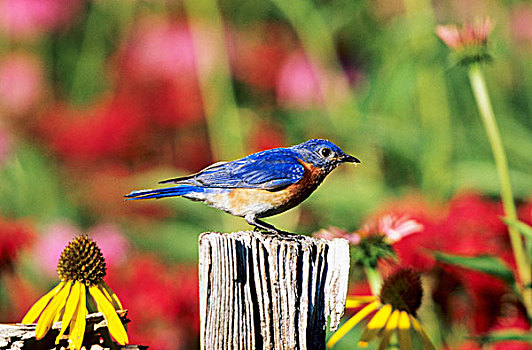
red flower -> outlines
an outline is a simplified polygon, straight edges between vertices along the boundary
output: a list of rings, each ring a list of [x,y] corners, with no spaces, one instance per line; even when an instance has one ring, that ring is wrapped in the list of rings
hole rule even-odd
[[[255,123],[254,129],[250,138],[250,150],[256,152],[278,147],[285,147],[285,140],[284,135],[281,129],[272,124],[266,122],[258,121]]]
[[[272,91],[275,87],[281,66],[287,55],[288,50],[291,45],[290,39],[285,39],[289,36],[282,27],[270,24],[266,24],[255,28],[259,28],[257,33],[246,32],[246,34],[238,34],[234,36],[234,50],[232,50],[232,64],[236,78],[256,88],[267,91]]]
[[[129,317],[132,321],[127,329],[132,343],[148,344],[151,349],[188,349],[193,348],[197,345],[199,334],[199,298],[197,267],[173,266],[168,267],[152,256],[145,255],[133,258],[128,266],[118,270],[110,269],[106,282],[120,297],[125,308],[129,309]]]
[[[472,256],[489,255],[501,258],[510,266],[514,266],[513,258],[506,227],[499,217],[503,215],[502,204],[488,200],[475,193],[458,194],[445,208],[440,208],[439,218],[426,209],[427,205],[420,201],[417,209],[413,209],[410,202],[396,204],[394,210],[400,213],[406,213],[424,226],[423,232],[411,235],[394,244],[394,247],[402,265],[410,265],[427,272],[434,271],[438,272],[438,280],[448,280],[452,277],[454,288],[436,290],[434,297],[451,318],[460,316],[462,320],[467,321],[474,333],[483,333],[490,329],[499,314],[502,297],[509,292],[508,286],[500,280],[490,275],[453,265],[437,263],[432,256],[432,251],[439,251],[457,255]],[[460,288],[467,293],[468,300],[462,304],[456,302]],[[442,282],[438,288],[447,283]]]
[[[156,123],[149,125],[152,129],[156,127],[164,128],[181,126],[200,119],[203,115],[202,98],[198,83],[196,65],[197,55],[192,34],[185,23],[156,20],[146,20],[138,25],[133,31],[130,38],[117,59],[119,88],[120,94],[125,94],[133,97],[147,119]],[[215,60],[214,56],[209,60]]]
[[[109,158],[123,160],[138,158],[150,126],[142,117],[133,100],[122,98],[106,100],[88,111],[73,111],[60,106],[50,111],[40,120],[39,131],[43,137],[57,153],[67,160],[76,161],[98,161]]]
[[[517,333],[525,333],[530,331],[530,326],[526,319],[526,317],[523,313],[519,311],[515,309],[511,311],[511,314],[501,317],[497,319],[496,324],[489,332],[502,331],[509,331]],[[493,350],[526,350],[530,349],[530,344],[524,341],[506,341],[502,342],[498,342],[494,343]]]
[[[2,272],[1,270],[10,267],[16,259],[22,249],[29,246],[33,242],[35,234],[26,222],[20,221],[13,221],[0,217],[0,273]]]

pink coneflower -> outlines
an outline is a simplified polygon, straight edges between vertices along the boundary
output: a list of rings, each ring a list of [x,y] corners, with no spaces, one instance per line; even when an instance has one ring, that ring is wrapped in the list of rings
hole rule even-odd
[[[390,242],[394,243],[411,234],[421,232],[424,228],[422,224],[411,218],[405,215],[399,216],[390,214],[386,214],[376,219],[375,221],[365,224],[361,231],[362,233],[367,234],[376,233],[385,235]]]
[[[455,25],[443,25],[437,26],[436,31],[437,34],[444,43],[450,48],[457,51],[472,47],[481,47],[486,45],[488,36],[491,32],[493,25],[491,19],[487,18],[479,19],[472,22],[467,22],[460,28]]]

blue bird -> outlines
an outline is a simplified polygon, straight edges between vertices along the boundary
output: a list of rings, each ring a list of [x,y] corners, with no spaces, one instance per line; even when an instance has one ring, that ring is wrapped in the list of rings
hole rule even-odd
[[[269,217],[283,212],[296,206],[308,197],[321,183],[327,175],[339,165],[346,162],[361,163],[358,159],[345,153],[332,142],[322,139],[312,139],[292,147],[271,149],[256,153],[234,161],[215,163],[192,175],[164,180],[161,184],[173,183],[175,186],[165,188],[134,191],[124,196],[130,200],[159,198],[180,196],[195,201],[199,201],[236,216],[243,217],[249,224],[273,233],[280,232],[272,225],[258,219]]]

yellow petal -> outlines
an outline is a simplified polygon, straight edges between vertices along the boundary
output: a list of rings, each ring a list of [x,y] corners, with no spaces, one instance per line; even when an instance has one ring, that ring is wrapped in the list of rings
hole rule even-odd
[[[382,306],[380,310],[372,317],[360,339],[359,346],[366,346],[373,339],[386,324],[392,312],[392,306],[389,304],[385,304],[387,305]]]
[[[412,343],[410,333],[410,322],[408,313],[405,311],[401,311],[399,317],[398,328],[399,348],[402,350],[412,350]]]
[[[98,310],[103,313],[105,319],[106,319],[108,327],[110,333],[120,345],[128,344],[128,337],[123,325],[114,308],[110,302],[98,288],[97,286],[91,286],[89,289],[90,294],[92,295],[95,300],[97,304]]]
[[[416,319],[416,318],[411,315],[410,316],[410,320],[413,326],[416,331],[420,336],[421,340],[422,340],[423,348],[429,350],[436,350],[436,349],[430,338],[427,334],[424,328]]]
[[[56,338],[55,344],[58,344],[66,329],[72,320],[75,312],[77,308],[80,295],[81,283],[78,281],[76,281],[73,286],[71,290],[70,294],[66,302],[64,314],[62,320],[62,326],[60,332]]]
[[[116,310],[123,310],[123,307],[121,303],[116,294],[112,291],[110,287],[106,285],[106,283],[102,281],[101,284],[98,285],[100,289],[104,294],[111,302]]]
[[[369,314],[381,306],[380,301],[375,301],[369,304],[359,311],[352,317],[341,326],[331,337],[327,343],[327,347],[332,347],[348,332],[355,326],[364,318]]]
[[[35,336],[37,340],[42,339],[46,334],[52,325],[54,319],[61,308],[65,303],[67,298],[70,291],[71,282],[66,282],[53,298],[49,305],[45,309],[39,319],[35,332]]]
[[[390,341],[391,336],[398,326],[398,324],[400,312],[399,310],[395,310],[391,315],[388,320],[384,329],[379,346],[378,350],[384,350],[387,348]]]
[[[376,300],[376,296],[348,296],[346,300],[346,308],[356,308],[360,306],[371,302]]]
[[[64,313],[64,304],[62,305],[60,305],[59,310],[58,309],[53,319],[52,324],[52,325],[60,321],[61,320]]]
[[[24,317],[21,323],[26,324],[30,324],[35,322],[35,321],[48,304],[49,302],[57,293],[63,286],[65,282],[61,282],[49,292],[39,299],[30,309]]]
[[[86,286],[80,283],[79,298],[76,310],[73,316],[73,319],[71,323],[69,338],[69,348],[75,350],[80,350],[82,345],[85,331],[87,311],[86,304]]]

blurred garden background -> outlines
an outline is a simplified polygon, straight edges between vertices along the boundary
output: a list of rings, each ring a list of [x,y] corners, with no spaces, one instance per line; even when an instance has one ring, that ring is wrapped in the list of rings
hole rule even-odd
[[[435,33],[436,24],[459,23],[486,15],[495,25],[488,42],[493,61],[483,67],[509,162],[510,175],[520,220],[532,224],[532,5],[529,1],[461,0],[430,1],[426,0],[175,0],[0,0],[0,322],[18,322],[36,299],[57,282],[56,265],[60,252],[75,235],[86,232],[101,246],[109,268],[105,280],[129,310],[131,342],[149,345],[151,349],[194,349],[198,347],[197,239],[202,232],[250,229],[244,220],[183,199],[137,202],[124,202],[123,195],[135,189],[154,188],[157,181],[197,171],[215,161],[235,159],[263,149],[296,144],[311,138],[328,138],[363,162],[358,167],[344,166],[332,173],[310,198],[296,209],[266,221],[293,232],[308,234],[333,226],[348,233],[357,230],[370,218],[390,212],[416,219],[424,229],[394,243],[400,265],[422,270],[425,293],[420,316],[438,349],[530,349],[524,342],[506,342],[482,345],[480,335],[500,329],[529,329],[525,309],[508,284],[492,276],[435,261],[432,251],[473,256],[490,255],[500,257],[510,268],[515,266],[502,209],[498,177],[490,147],[478,113],[465,68],[452,64],[448,50]],[[352,293],[370,291],[362,273],[353,267]],[[336,349],[356,349],[356,331],[337,344]]]

